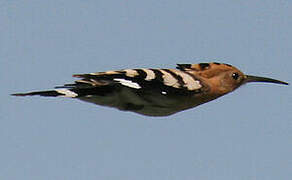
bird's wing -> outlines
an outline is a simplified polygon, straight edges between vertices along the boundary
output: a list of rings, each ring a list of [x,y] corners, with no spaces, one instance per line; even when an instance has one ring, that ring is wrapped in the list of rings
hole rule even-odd
[[[117,86],[122,87],[126,87],[137,91],[138,92],[148,92],[167,94],[188,94],[197,93],[201,91],[202,85],[198,79],[189,73],[178,70],[172,69],[124,69],[126,70],[113,71],[101,72],[85,74],[77,74],[72,76],[80,78],[82,79],[75,81],[75,84],[68,84],[61,87],[70,88],[75,88],[80,89],[96,87],[115,87]]]

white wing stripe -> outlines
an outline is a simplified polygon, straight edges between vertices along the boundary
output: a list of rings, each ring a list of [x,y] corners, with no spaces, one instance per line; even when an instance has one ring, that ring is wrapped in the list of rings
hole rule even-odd
[[[179,88],[180,86],[180,84],[179,84],[177,79],[175,78],[169,73],[161,69],[160,68],[160,72],[164,75],[162,76],[164,84],[168,86],[173,86],[171,87]]]
[[[176,70],[172,69],[169,69],[173,72],[182,77],[183,80],[185,84],[183,85],[189,90],[196,90],[201,88],[202,86],[199,80],[196,80],[190,75],[181,71]]]
[[[124,71],[126,72],[126,76],[130,77],[134,77],[138,75],[139,75],[137,71],[132,69],[125,69]]]
[[[132,82],[132,81],[119,78],[116,78],[113,80],[117,81],[123,85],[129,87],[137,89],[140,89],[141,87],[138,83]]]
[[[58,90],[54,90],[59,93],[64,94],[64,97],[76,97],[79,95],[74,92],[67,89],[56,89]]]
[[[145,80],[149,81],[153,79],[155,79],[155,74],[152,70],[148,69],[144,69],[144,68],[140,70],[143,70],[147,75],[145,79]]]

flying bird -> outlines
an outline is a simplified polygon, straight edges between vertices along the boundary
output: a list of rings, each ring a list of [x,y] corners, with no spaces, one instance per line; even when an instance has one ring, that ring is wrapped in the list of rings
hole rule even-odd
[[[125,111],[130,111],[149,116],[166,116],[188,109],[192,108],[210,101],[233,91],[242,85],[251,82],[264,82],[288,85],[288,83],[270,78],[246,75],[236,68],[228,64],[212,62],[213,63],[185,64],[177,64],[176,69],[151,69],[146,68],[134,69],[128,69],[113,71],[100,72],[85,74],[76,74],[72,77],[81,78],[73,83],[62,86],[58,86],[53,90],[39,91],[24,93],[11,94],[17,96],[30,96],[37,95],[51,97],[68,97],[104,106],[113,107]]]

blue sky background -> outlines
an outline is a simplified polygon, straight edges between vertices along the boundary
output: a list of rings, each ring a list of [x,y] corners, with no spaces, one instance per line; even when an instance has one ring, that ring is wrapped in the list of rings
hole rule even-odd
[[[220,0],[207,1],[203,0],[149,0],[145,1],[81,0],[62,1],[54,0],[47,1],[33,0],[1,0],[0,5],[0,77],[1,85],[0,100],[0,179],[7,180],[52,180],[107,179],[150,180],[257,180],[292,179],[292,87],[268,84],[249,84],[228,95],[206,104],[168,117],[154,118],[85,103],[74,99],[30,97],[26,98],[10,97],[10,93],[47,89],[73,81],[71,74],[140,67],[171,68],[175,67],[175,63],[194,63],[216,61],[232,64],[248,74],[265,76],[291,82],[292,50],[292,2],[287,0],[240,0],[236,1]]]

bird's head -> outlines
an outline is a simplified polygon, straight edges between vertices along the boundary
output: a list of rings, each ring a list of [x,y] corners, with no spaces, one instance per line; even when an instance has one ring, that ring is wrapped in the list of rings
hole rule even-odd
[[[263,77],[248,75],[243,74],[239,69],[228,64],[225,64],[213,62],[214,63],[204,63],[189,65],[187,68],[186,65],[177,65],[182,68],[184,66],[183,70],[192,72],[203,80],[210,88],[212,94],[220,96],[224,94],[228,93],[234,90],[242,85],[246,83],[253,82],[261,82],[281,84],[288,85],[288,83],[274,79]]]

